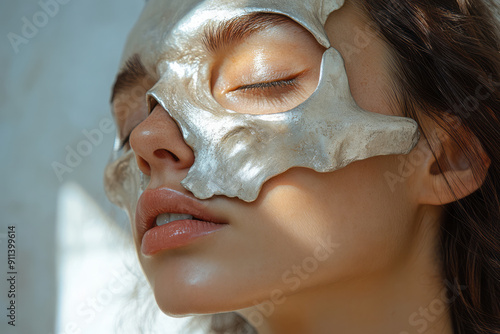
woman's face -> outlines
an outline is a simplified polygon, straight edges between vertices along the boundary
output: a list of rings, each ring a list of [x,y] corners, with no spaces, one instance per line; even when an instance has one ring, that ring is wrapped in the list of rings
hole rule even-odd
[[[131,132],[130,143],[142,171],[152,177],[147,189],[168,188],[201,202],[204,209],[226,225],[221,229],[176,248],[160,251],[152,255],[144,252],[141,236],[135,233],[135,242],[140,261],[161,309],[168,314],[213,313],[248,308],[270,299],[276,304],[281,304],[293,295],[310,293],[319,287],[339,288],[358,278],[389,274],[405,263],[413,237],[416,208],[409,189],[410,180],[391,186],[386,177],[388,171],[397,174],[401,159],[397,156],[380,156],[353,163],[342,169],[328,173],[320,173],[304,168],[293,168],[271,179],[265,183],[256,201],[250,203],[221,196],[199,201],[180,185],[194,160],[193,152],[185,143],[175,123],[159,105]],[[255,33],[215,54],[216,60],[211,79],[213,96],[223,107],[242,113],[267,113],[289,110],[304,101],[314,90],[318,82],[321,59],[324,50],[310,34],[299,25],[291,22],[278,24]],[[360,107],[369,111],[384,114],[399,113],[391,108],[388,98],[389,86],[388,51],[380,39],[369,33],[368,23],[355,7],[347,5],[331,14],[326,24],[326,30],[332,44],[344,57],[352,95]]]

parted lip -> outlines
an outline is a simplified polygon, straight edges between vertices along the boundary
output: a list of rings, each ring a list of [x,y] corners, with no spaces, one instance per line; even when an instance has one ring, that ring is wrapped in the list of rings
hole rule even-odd
[[[155,189],[148,189],[143,192],[139,199],[137,204],[135,224],[138,237],[140,241],[145,233],[156,225],[156,219],[159,214],[166,213],[188,214],[198,220],[221,224],[228,224],[210,213],[206,205],[193,198],[174,190],[167,188],[159,188]]]

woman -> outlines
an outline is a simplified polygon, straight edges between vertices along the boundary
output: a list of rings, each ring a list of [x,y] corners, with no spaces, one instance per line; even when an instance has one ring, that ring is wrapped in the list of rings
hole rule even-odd
[[[310,1],[280,3],[261,1],[223,3],[219,1],[175,3],[151,0],[128,41],[122,70],[114,87],[113,104],[120,140],[106,176],[108,194],[114,202],[127,209],[132,222],[138,257],[160,308],[170,315],[212,314],[213,333],[409,333],[500,333],[499,252],[499,105],[500,68],[498,26],[494,17],[498,4],[486,1]],[[299,110],[305,115],[294,132],[283,119]],[[409,120],[400,116],[412,117],[418,123],[421,137],[411,152],[416,138]],[[330,153],[339,159],[327,166],[314,164]],[[265,124],[272,124],[272,141],[265,142]],[[288,145],[299,131],[303,136],[299,146]],[[318,121],[312,125],[303,125],[318,110]],[[337,50],[342,57],[346,68],[331,69],[341,63]],[[237,133],[238,141],[223,141]],[[276,151],[267,150],[278,140]],[[329,123],[328,113],[338,123]],[[353,115],[365,115],[351,122]]]

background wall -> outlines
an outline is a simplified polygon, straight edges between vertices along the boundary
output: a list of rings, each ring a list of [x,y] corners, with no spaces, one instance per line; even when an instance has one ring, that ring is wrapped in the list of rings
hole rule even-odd
[[[0,143],[1,150],[0,181],[2,191],[0,195],[0,333],[111,333],[113,315],[119,307],[112,311],[118,297],[127,299],[124,286],[132,282],[126,275],[134,276],[137,268],[120,260],[123,254],[131,258],[119,236],[125,228],[122,215],[113,211],[105,198],[102,185],[102,175],[114,138],[114,130],[110,128],[109,95],[127,33],[135,22],[143,5],[143,0],[25,0],[21,1],[3,1],[0,5]],[[15,298],[9,298],[7,245],[14,240],[8,233],[8,226],[15,227]],[[16,302],[16,327],[7,325],[10,301]]]

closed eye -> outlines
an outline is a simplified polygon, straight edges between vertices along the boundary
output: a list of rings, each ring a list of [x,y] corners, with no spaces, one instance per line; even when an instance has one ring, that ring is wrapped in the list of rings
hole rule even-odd
[[[236,88],[235,91],[240,90],[244,91],[255,90],[263,90],[275,88],[279,88],[292,87],[296,85],[298,76],[288,79],[282,80],[278,80],[267,82],[263,82],[246,85],[243,85]]]
[[[134,126],[133,127],[128,133],[125,138],[121,141],[120,145],[119,150],[123,150],[127,151],[130,149],[130,145],[129,140],[130,142],[130,137],[133,131],[140,123],[139,123]]]
[[[258,110],[262,113],[266,110],[281,111],[288,110],[299,103],[306,98],[305,84],[309,70],[306,69],[298,73],[291,74],[275,74],[279,79],[272,80],[240,85],[228,91],[224,96],[225,101],[233,104],[238,107],[233,109],[239,110],[243,107],[249,110]]]
[[[118,149],[127,151],[131,148],[129,143],[130,137],[133,131],[143,120],[141,120],[133,126],[131,128],[127,133],[128,133],[122,140],[120,143],[120,148]],[[157,100],[153,98],[150,98],[149,103],[149,108],[148,115],[144,117],[149,116],[155,107],[159,104]]]

